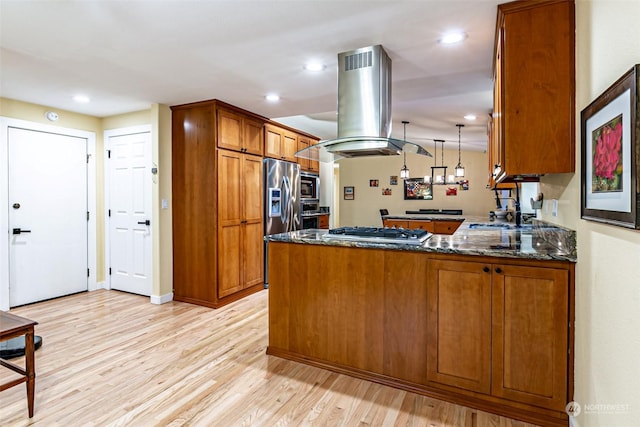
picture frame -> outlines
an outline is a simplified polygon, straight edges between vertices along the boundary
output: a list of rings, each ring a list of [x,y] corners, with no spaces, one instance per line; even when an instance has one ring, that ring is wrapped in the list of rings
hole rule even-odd
[[[354,187],[352,186],[345,186],[344,189],[344,200],[354,200]]]
[[[390,185],[398,185],[398,176],[396,175],[391,175],[390,178]]]
[[[640,220],[638,207],[639,195],[638,171],[640,151],[639,135],[637,127],[640,123],[639,94],[640,64],[636,64],[585,108],[581,112],[581,218],[587,220],[623,227],[636,229],[640,228]]]
[[[369,182],[369,186],[372,187],[379,187],[379,180],[377,179],[370,179]]]
[[[432,182],[425,182],[423,178],[409,178],[404,180],[404,200],[433,200]]]

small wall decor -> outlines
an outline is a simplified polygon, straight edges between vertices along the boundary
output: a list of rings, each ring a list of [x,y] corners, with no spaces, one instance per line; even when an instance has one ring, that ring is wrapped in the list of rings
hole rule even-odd
[[[397,185],[398,183],[398,176],[390,176],[390,185]]]
[[[344,200],[354,200],[354,187],[352,186],[345,186],[344,189]]]
[[[468,191],[469,189],[469,181],[467,180],[461,180],[457,182],[459,183],[459,189],[462,191]]]
[[[457,194],[457,188],[455,187],[448,187],[446,190],[446,196],[456,196]]]
[[[369,186],[372,187],[378,187],[379,185],[379,180],[375,179],[370,179],[369,182]]]
[[[433,200],[432,183],[430,182],[426,182],[421,178],[409,178],[404,180],[404,200]]]
[[[640,228],[640,217],[637,204],[640,196],[638,187],[639,145],[637,128],[639,124],[638,114],[640,113],[638,89],[639,87],[640,65],[636,65],[581,111],[581,170],[581,218],[636,229]]]
[[[382,191],[382,195],[384,196],[388,196],[392,195],[392,189],[390,188],[383,188]]]

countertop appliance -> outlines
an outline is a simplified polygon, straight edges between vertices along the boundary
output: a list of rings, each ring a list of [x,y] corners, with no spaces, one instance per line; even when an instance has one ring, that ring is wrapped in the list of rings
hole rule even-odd
[[[300,196],[300,166],[295,163],[267,158],[264,161],[264,181],[265,195],[264,204],[265,208],[264,217],[264,234],[268,235],[299,230],[302,226]],[[268,246],[265,241],[264,259],[265,265],[265,288],[268,288]]]
[[[424,230],[418,229],[413,230],[400,228],[353,227],[340,227],[331,230],[322,236],[325,239],[343,240],[376,243],[385,243],[415,245],[420,245],[430,238],[433,234]]]

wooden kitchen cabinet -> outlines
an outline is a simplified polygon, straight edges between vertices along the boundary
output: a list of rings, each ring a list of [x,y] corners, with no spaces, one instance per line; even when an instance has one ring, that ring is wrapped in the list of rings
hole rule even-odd
[[[489,394],[491,389],[491,269],[482,263],[439,260],[430,260],[428,272],[428,309],[426,325],[427,329],[427,382],[437,385],[444,385]]]
[[[321,215],[319,216],[318,217],[318,228],[321,229],[328,229],[329,227],[329,215]]]
[[[494,182],[537,180],[541,174],[575,172],[575,138],[574,131],[575,109],[575,17],[573,0],[522,0],[499,5],[495,42],[494,83],[494,105],[491,136],[488,146],[489,166]]]
[[[433,233],[438,234],[452,235],[459,227],[463,221],[453,221],[439,220],[437,221],[433,221],[434,227]]]
[[[269,293],[269,354],[347,374],[440,399],[540,425],[566,427],[569,422],[564,406],[573,399],[573,340],[575,264],[561,261],[546,261],[370,248],[362,248],[269,241],[270,288]],[[317,259],[332,259],[331,263],[318,263]]]
[[[257,120],[249,116],[227,109],[217,108],[217,146],[220,148],[228,149],[262,156],[264,144],[264,121]]]
[[[174,300],[216,308],[263,289],[262,198],[262,156],[245,154],[255,150],[247,141],[255,142],[258,123],[265,123],[267,119],[216,100],[212,100],[171,107],[172,113],[173,283]],[[215,147],[231,145],[235,151]],[[234,144],[240,136],[244,143]],[[229,256],[228,251],[238,257]]]
[[[316,153],[308,153],[314,157],[308,158],[297,157],[297,161],[300,166],[302,171],[305,171],[313,173],[319,173],[319,162]],[[309,147],[310,146],[317,144],[318,140],[313,139],[302,135],[298,135],[298,143],[297,150],[299,151]]]
[[[568,400],[569,377],[568,373],[569,353],[569,271],[565,269],[493,264],[492,272],[492,395],[541,407],[564,411]]]
[[[412,229],[418,229],[425,230],[425,231],[433,233],[435,229],[434,221],[426,220],[419,221],[411,220],[407,222],[407,228]]]
[[[265,126],[265,156],[282,160],[293,162],[297,161],[295,154],[298,148],[298,137],[296,133],[272,123],[267,123]]]
[[[264,284],[263,262],[262,181],[262,157],[226,150],[218,150],[218,298],[223,298],[255,285]]]
[[[450,390],[454,388],[481,393],[560,413],[564,410],[570,396],[569,351],[571,314],[569,309],[572,290],[570,269],[468,261],[430,260],[428,273],[427,366],[427,381],[432,385]]]

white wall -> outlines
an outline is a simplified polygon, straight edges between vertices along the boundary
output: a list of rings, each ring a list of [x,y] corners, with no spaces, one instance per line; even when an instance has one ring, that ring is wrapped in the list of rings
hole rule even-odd
[[[640,426],[640,275],[640,232],[581,220],[580,215],[580,111],[636,63],[640,63],[640,0],[576,0],[576,133],[577,159],[576,174],[543,177],[540,190],[545,194],[545,206],[553,198],[559,199],[559,216],[553,218],[547,209],[543,209],[543,218],[577,230],[578,255],[576,289],[575,387],[574,400],[581,405],[581,413],[573,420],[576,426]]]
[[[382,226],[379,209],[385,208],[392,214],[404,214],[407,210],[432,209],[462,209],[465,215],[479,215],[488,217],[488,212],[496,207],[494,193],[486,189],[488,169],[486,153],[476,152],[463,152],[461,156],[462,163],[465,167],[466,178],[470,183],[468,191],[461,191],[457,185],[433,185],[433,200],[404,200],[403,181],[399,176],[403,163],[403,156],[368,157],[339,160],[339,192],[340,226]],[[431,167],[435,163],[433,158],[407,153],[407,166],[410,170],[410,177],[421,178],[426,174],[431,175]],[[458,150],[445,150],[444,164],[448,166],[447,174],[453,174],[453,169],[458,161]],[[344,186],[355,186],[355,200],[344,200],[343,194]],[[445,196],[447,187],[458,187],[457,196]],[[369,187],[370,179],[379,179],[379,187]],[[392,196],[382,195],[383,188],[391,188]],[[397,185],[390,185],[391,175],[398,176]],[[438,165],[442,165],[440,150],[438,150],[437,159]]]

